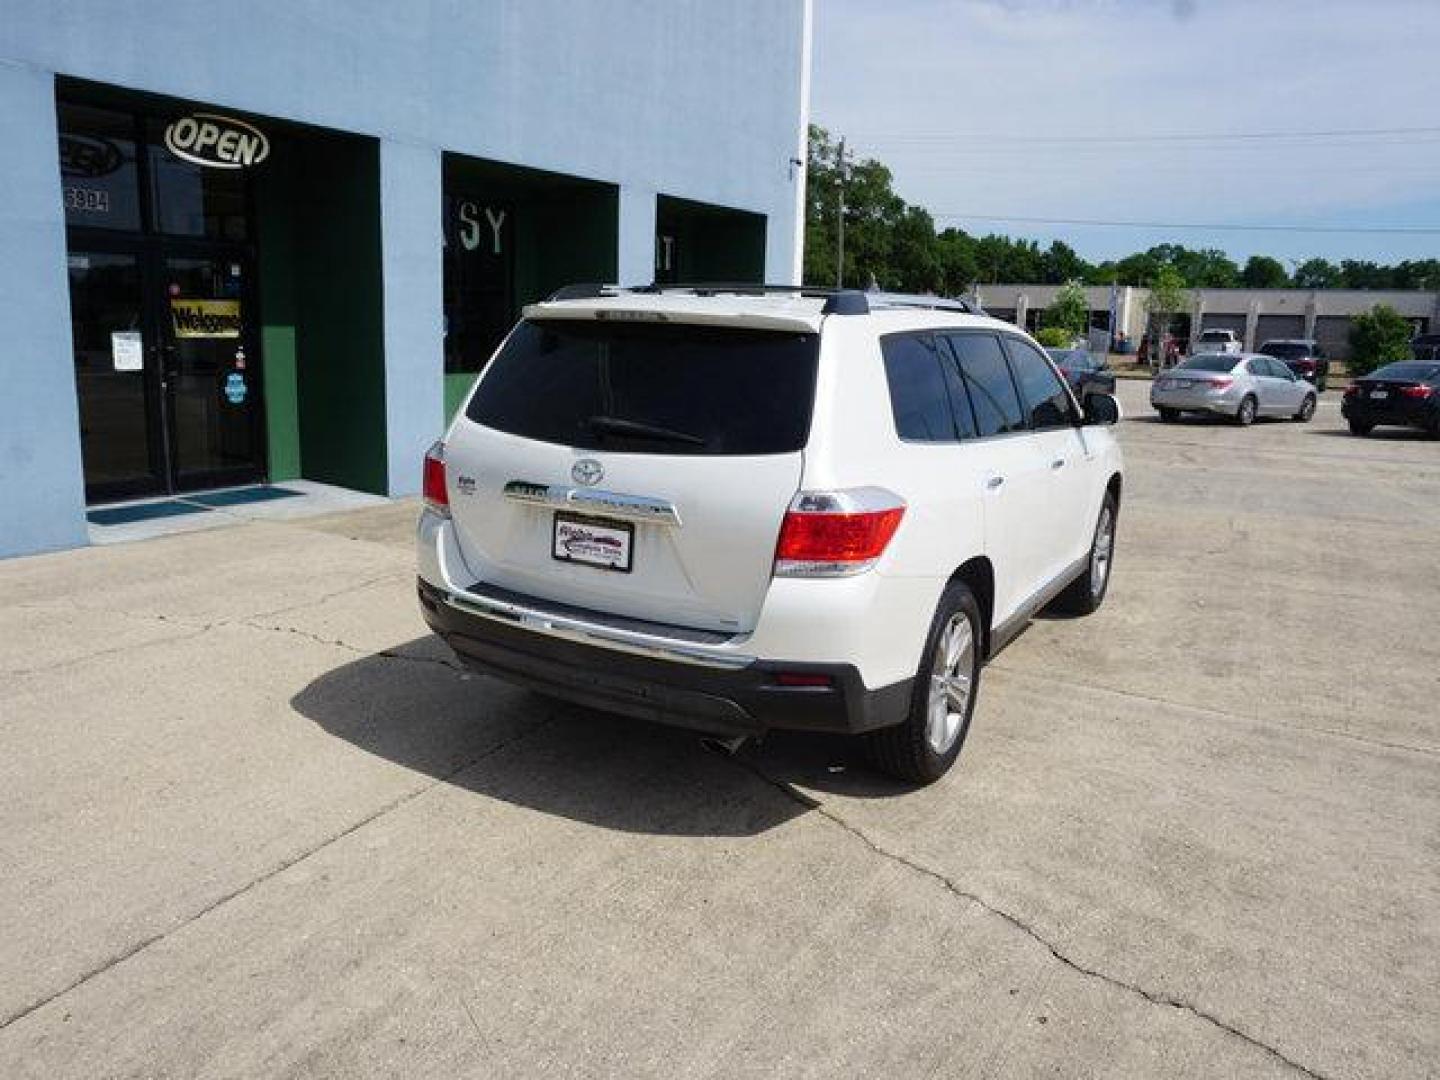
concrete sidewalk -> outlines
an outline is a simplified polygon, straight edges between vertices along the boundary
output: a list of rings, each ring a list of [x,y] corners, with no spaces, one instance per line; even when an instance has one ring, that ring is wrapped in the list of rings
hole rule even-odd
[[[1129,468],[1116,576],[1108,606],[1090,620],[1040,620],[988,670],[971,738],[954,773],[932,789],[906,793],[864,769],[842,741],[780,736],[731,761],[681,734],[549,703],[461,669],[425,632],[413,600],[412,505],[231,528],[0,563],[0,861],[0,1077],[301,1076],[1431,1076],[1440,1057],[1440,609],[1432,549],[1440,528],[1440,446],[1410,437],[1350,439],[1328,403],[1312,426],[1150,423],[1138,385],[1125,387]]]

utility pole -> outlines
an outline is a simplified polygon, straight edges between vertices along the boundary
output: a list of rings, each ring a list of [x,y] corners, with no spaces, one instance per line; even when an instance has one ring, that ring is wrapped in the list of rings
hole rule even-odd
[[[837,170],[839,181],[838,218],[837,225],[838,230],[836,276],[836,288],[843,288],[845,217],[846,206],[845,201],[845,187],[847,179],[845,157],[845,141],[843,137],[839,141],[837,149]]]

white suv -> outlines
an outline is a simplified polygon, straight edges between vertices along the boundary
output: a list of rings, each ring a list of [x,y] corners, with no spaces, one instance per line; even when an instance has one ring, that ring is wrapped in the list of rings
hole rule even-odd
[[[425,507],[418,530],[419,594],[425,618],[463,660],[492,674],[558,697],[734,740],[782,729],[863,734],[879,767],[910,782],[929,782],[944,774],[960,750],[976,701],[980,669],[1047,603],[1085,614],[1101,604],[1108,584],[1121,491],[1121,454],[1109,425],[1119,418],[1114,397],[1092,394],[1084,414],[1040,347],[1016,328],[949,300],[735,285],[639,288],[574,287],[526,310],[425,462]]]

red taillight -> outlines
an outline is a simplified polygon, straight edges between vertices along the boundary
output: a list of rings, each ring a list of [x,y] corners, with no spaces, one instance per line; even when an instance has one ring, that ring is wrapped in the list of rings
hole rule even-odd
[[[1229,376],[1221,376],[1211,379],[1210,381],[1214,389],[1225,389],[1231,386],[1234,382],[1234,378]]]
[[[1300,373],[1311,374],[1315,372],[1316,368],[1316,363],[1311,360],[1299,360],[1296,365]]]
[[[904,503],[891,493],[878,489],[862,489],[855,491],[825,492],[803,492],[796,496],[782,523],[776,551],[775,572],[777,576],[847,576],[867,570],[882,555],[899,526],[905,510]]]
[[[1429,398],[1434,392],[1434,388],[1427,385],[1416,385],[1401,388],[1400,393],[1405,397],[1415,399],[1422,399]]]
[[[427,452],[424,459],[422,492],[424,501],[427,508],[437,513],[448,516],[449,512],[448,494],[444,461],[444,444],[436,441]]]

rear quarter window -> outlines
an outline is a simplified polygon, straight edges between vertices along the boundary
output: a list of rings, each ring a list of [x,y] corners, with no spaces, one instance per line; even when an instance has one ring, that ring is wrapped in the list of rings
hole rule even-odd
[[[950,355],[932,335],[926,334],[887,335],[880,340],[896,433],[904,440],[922,442],[951,442],[974,434],[974,424]]]
[[[818,338],[816,334],[584,319],[580,320],[526,320],[517,327],[481,379],[466,411],[468,420],[510,434],[581,449],[663,454],[716,455],[764,455],[799,451],[808,439],[816,376]]]

